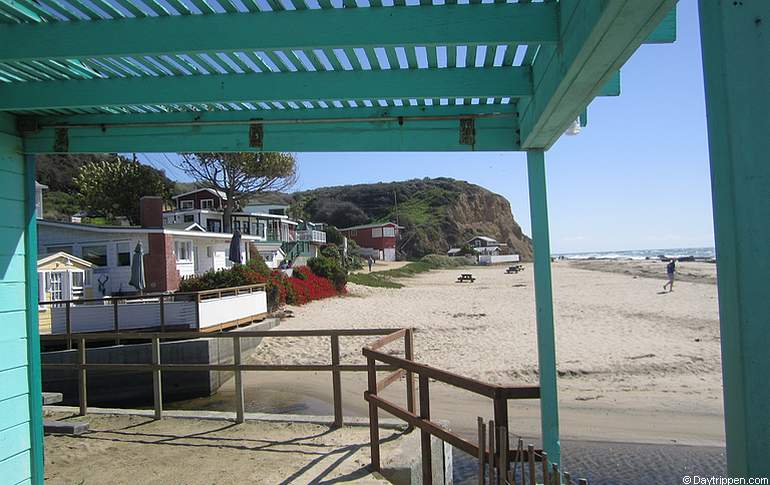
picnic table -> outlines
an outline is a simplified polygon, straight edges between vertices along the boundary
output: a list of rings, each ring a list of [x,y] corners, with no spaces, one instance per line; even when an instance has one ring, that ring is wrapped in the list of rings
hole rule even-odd
[[[513,266],[509,266],[507,270],[506,269],[506,274],[515,274],[524,270],[524,267],[521,265],[515,265]]]
[[[475,279],[471,273],[462,273],[457,279],[457,283],[462,283],[467,281],[472,283],[476,280]]]

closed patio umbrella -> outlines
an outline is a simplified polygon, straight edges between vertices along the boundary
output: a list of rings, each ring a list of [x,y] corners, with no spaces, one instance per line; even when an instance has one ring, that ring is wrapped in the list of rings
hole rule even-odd
[[[131,275],[129,284],[135,288],[141,293],[146,287],[143,257],[143,250],[141,242],[137,242],[131,262]]]
[[[241,244],[241,235],[240,231],[236,229],[233,234],[230,244],[229,249],[229,260],[233,262],[238,264],[242,263],[240,246]]]

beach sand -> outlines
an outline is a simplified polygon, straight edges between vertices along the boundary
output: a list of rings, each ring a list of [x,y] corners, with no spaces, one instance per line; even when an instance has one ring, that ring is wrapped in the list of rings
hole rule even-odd
[[[719,335],[714,264],[685,262],[679,268],[689,281],[678,281],[672,293],[662,293],[665,263],[656,262],[557,261],[552,267],[562,435],[566,438],[646,442],[681,443],[720,446],[724,444]],[[455,284],[458,270],[435,271],[399,281],[407,285],[401,289],[383,289],[349,285],[349,295],[291,308],[295,316],[284,320],[279,329],[415,327],[416,356],[419,361],[473,378],[506,385],[537,383],[537,351],[532,265],[526,264],[524,273],[507,275],[502,267],[475,267],[470,270],[478,280],[472,284]],[[251,358],[267,363],[329,363],[329,341],[322,338],[267,338]],[[324,404],[330,401],[328,373],[289,373],[285,375],[249,374],[247,383],[258,388],[260,396],[276,393],[299,394]],[[450,421],[455,429],[470,435],[475,431],[475,416],[491,415],[491,403],[463,392],[433,385],[437,416]],[[539,414],[537,401],[517,401],[510,404],[512,425],[522,435],[539,436]],[[362,397],[365,375],[344,374],[343,381],[346,414],[366,414]],[[342,338],[342,363],[364,363],[360,348],[372,338]],[[226,399],[228,388],[222,390]]]
[[[369,435],[367,426],[347,427],[333,430],[322,424],[250,421],[241,424],[220,420],[167,417],[157,422],[150,417],[96,414],[72,418],[59,411],[47,413],[47,418],[66,418],[89,422],[90,431],[80,436],[52,435],[45,438],[45,482],[53,484],[201,484],[226,483],[293,484],[351,482],[375,485],[391,483],[378,474],[371,474],[366,467],[369,462]],[[399,451],[401,431],[382,429],[384,467]]]

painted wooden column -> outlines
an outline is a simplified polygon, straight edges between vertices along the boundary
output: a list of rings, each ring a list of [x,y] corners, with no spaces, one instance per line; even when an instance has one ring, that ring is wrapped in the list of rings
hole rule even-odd
[[[27,310],[26,315],[27,343],[30,419],[31,469],[31,483],[36,484],[44,483],[42,397],[41,359],[40,352],[38,301],[37,245],[36,180],[36,163],[34,155],[26,155],[24,161],[25,201],[26,231],[25,236],[25,270],[26,286],[25,297]]]
[[[34,168],[26,167],[22,152],[22,139],[15,134],[14,120],[0,113],[0,213],[4,214],[0,221],[0,483],[43,483],[43,446],[37,313],[35,213]]]
[[[728,474],[735,477],[770,476],[770,387],[767,382],[770,371],[770,295],[768,283],[770,271],[770,108],[770,3],[766,0],[700,0],[700,19],[709,141],[717,265]]]
[[[544,450],[548,453],[549,460],[555,463],[560,463],[560,446],[556,361],[552,293],[551,268],[544,151],[530,151],[527,152],[530,210],[534,256],[534,267],[539,373],[541,392],[540,404],[541,410],[541,430]]]

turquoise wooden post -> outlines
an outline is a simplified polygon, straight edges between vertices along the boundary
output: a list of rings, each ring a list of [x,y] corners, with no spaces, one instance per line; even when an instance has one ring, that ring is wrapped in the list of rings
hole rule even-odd
[[[766,0],[719,1],[700,0],[700,17],[709,141],[717,263],[728,474],[735,477],[770,476],[770,387],[766,378],[770,373],[770,301],[767,280],[770,271],[770,181],[770,120],[770,94],[770,3]]]
[[[37,241],[36,226],[37,222],[36,211],[36,163],[34,155],[26,155],[24,164],[25,176],[25,192],[26,224],[25,245],[26,309],[27,345],[30,421],[31,467],[32,484],[42,484],[44,479],[42,396],[41,364],[38,313]]]
[[[553,463],[560,463],[560,449],[557,380],[551,274],[551,267],[544,155],[544,151],[531,151],[527,153],[530,208],[534,254],[534,266],[538,351],[539,375],[541,391],[540,405],[541,409],[541,429],[544,449]]]

